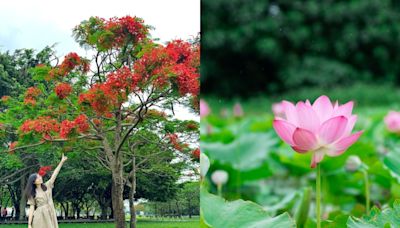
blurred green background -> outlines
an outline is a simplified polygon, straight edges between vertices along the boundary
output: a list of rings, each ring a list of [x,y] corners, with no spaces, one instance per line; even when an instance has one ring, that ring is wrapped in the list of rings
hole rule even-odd
[[[201,65],[202,95],[212,95],[222,98],[245,98],[257,96],[266,96],[276,100],[286,97],[297,99],[313,97],[317,94],[324,93],[341,100],[356,99],[360,104],[373,105],[389,104],[398,100],[400,95],[396,87],[400,82],[400,54],[400,1],[388,0],[295,1],[289,0],[268,1],[264,0],[202,0],[202,48]]]

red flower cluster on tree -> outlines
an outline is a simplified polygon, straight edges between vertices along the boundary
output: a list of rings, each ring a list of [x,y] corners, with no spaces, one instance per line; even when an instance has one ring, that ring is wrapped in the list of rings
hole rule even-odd
[[[189,62],[188,62],[192,67],[199,68],[200,66],[200,45],[199,43],[192,45],[192,54]]]
[[[2,96],[1,99],[3,102],[7,102],[10,98],[10,96]]]
[[[77,38],[83,42],[97,48],[101,50],[106,50],[112,48],[119,48],[124,46],[127,44],[131,44],[135,45],[145,39],[149,33],[149,27],[145,25],[143,19],[136,17],[127,16],[119,18],[114,17],[107,20],[103,18],[97,17],[92,17],[87,21],[82,22],[81,24],[75,27],[74,31]]]
[[[94,117],[93,122],[95,125],[99,126],[103,123],[102,122],[100,119],[96,118],[95,119]]]
[[[39,88],[33,87],[29,87],[26,92],[25,96],[30,96],[35,98],[36,97],[40,95],[41,94],[41,90]]]
[[[191,44],[182,40],[175,40],[170,42],[169,42],[166,47],[167,53],[172,57],[173,61],[174,61],[179,64],[182,63],[190,63],[194,55],[193,54],[193,49]]]
[[[63,99],[69,95],[72,91],[72,86],[67,83],[61,83],[57,85],[54,90],[59,98],[62,99]]]
[[[200,50],[198,45],[193,45],[187,42],[180,40],[174,40],[176,41],[169,42],[166,48],[168,53],[172,58],[175,64],[173,68],[173,72],[177,75],[177,82],[179,87],[179,91],[182,96],[188,93],[195,96],[199,94],[200,90],[199,74],[198,70],[200,63]]]
[[[189,123],[186,125],[187,129],[192,130],[194,130],[198,128],[196,124],[194,123]]]
[[[24,100],[24,104],[29,105],[35,106],[36,104],[36,100],[31,98],[25,98]]]
[[[74,121],[64,120],[61,122],[59,134],[61,138],[67,138],[68,136],[72,131],[75,127],[75,125]]]
[[[116,93],[107,86],[103,84],[94,84],[91,89],[85,93],[80,94],[79,99],[79,103],[82,104],[89,104],[98,115],[102,115],[108,112],[116,105],[116,101],[118,100],[118,94]]]
[[[198,95],[196,96],[192,96],[191,99],[190,103],[191,103],[194,110],[198,113],[200,112],[200,101]]]
[[[105,113],[104,116],[108,118],[112,118],[114,116],[113,113],[109,112],[107,113]]]
[[[24,104],[30,104],[34,106],[35,104],[36,106],[36,98],[42,93],[40,89],[35,87],[29,87],[25,93]]]
[[[99,38],[96,41],[101,48],[108,49],[112,47],[122,47],[127,43],[131,43],[135,44],[141,41],[146,38],[149,32],[147,27],[142,19],[137,17],[126,16],[121,18],[114,17],[107,20],[100,18],[94,18],[96,19],[91,21],[96,24],[96,30],[92,30],[91,28],[94,24],[87,24],[83,27],[85,32],[86,40],[89,44],[95,43],[88,38],[94,34],[91,34],[97,31],[101,31]]]
[[[51,133],[58,133],[61,138],[67,138],[75,128],[78,133],[83,133],[87,131],[90,127],[86,116],[82,114],[77,117],[74,121],[66,120],[62,121],[61,124],[55,120],[48,116],[42,116],[35,120],[27,120],[21,125],[20,130],[22,134],[26,134],[31,132],[35,132],[41,134],[42,134],[43,139],[51,140]]]
[[[179,87],[179,91],[181,95],[190,94],[194,95],[198,95],[200,91],[199,74],[195,68],[187,65],[181,64],[177,64],[179,65],[174,66],[173,70],[177,76],[177,82]]]
[[[118,18],[114,17],[105,22],[104,30],[110,31],[115,35],[110,39],[112,46],[121,47],[125,42],[129,41],[135,43],[137,43],[147,37],[148,32],[148,28],[144,25],[144,21],[138,17],[124,16],[126,17]]]
[[[81,63],[81,59],[77,53],[72,52],[66,55],[64,60],[62,64],[61,63],[61,68],[63,68],[67,70],[72,70],[75,66],[80,64]]]
[[[58,132],[60,128],[59,123],[55,120],[48,116],[42,116],[35,120],[27,120],[21,125],[20,130],[23,134],[25,134],[33,131],[37,133],[41,134],[44,136],[42,137],[47,136],[52,132]]]
[[[143,84],[148,83],[151,79],[155,85],[160,88],[168,84],[169,80],[175,78],[175,81],[179,88],[180,95],[191,94],[195,96],[199,94],[200,90],[199,73],[199,66],[200,62],[199,53],[199,48],[181,40],[177,40],[169,43],[166,47],[160,46],[155,47],[144,53],[144,54],[139,60],[135,62],[134,67],[135,73],[140,75]],[[176,77],[171,77],[172,74]]]
[[[88,131],[89,127],[90,127],[86,115],[85,115],[82,114],[78,116],[74,121],[75,125],[77,126],[78,132],[83,133],[87,131]]]
[[[72,132],[75,128],[78,133],[82,133],[86,132],[89,128],[89,124],[86,116],[82,114],[81,114],[74,120],[73,121],[67,120],[62,121],[61,124],[59,134],[61,138],[68,138],[68,137]]]
[[[111,73],[107,75],[107,81],[104,83],[107,88],[115,93],[126,93],[128,90],[128,93],[134,91],[140,78],[139,75],[133,73],[128,67],[124,66],[116,71]]]
[[[167,84],[169,79],[169,75],[171,72],[172,61],[165,48],[161,46],[158,46],[145,53],[140,59],[135,62],[134,67],[135,74],[139,75],[139,78],[141,78],[141,84],[146,85],[144,84],[149,83],[153,76],[155,79],[153,84],[158,87],[161,88]]]
[[[170,142],[174,144],[178,142],[178,136],[176,134],[172,133],[168,134],[167,135],[168,139],[169,137]]]
[[[56,78],[63,77],[67,75],[72,71],[75,69],[80,69],[83,73],[87,73],[90,69],[90,66],[88,61],[83,59],[76,53],[73,52],[66,55],[63,61],[60,65],[56,67],[51,70],[50,71],[47,78],[45,79],[50,80]]]
[[[90,67],[87,61],[80,58],[78,54],[73,52],[66,55],[61,65],[59,66],[60,72],[61,73],[64,75],[68,74],[70,72],[78,66],[80,66],[82,71],[85,73],[89,71]]]
[[[183,150],[183,148],[181,144],[179,142],[178,136],[175,134],[168,134],[167,137],[168,137],[170,142],[176,150],[181,151]]]
[[[45,140],[52,140],[52,138],[50,134],[43,134],[43,138],[42,141]]]
[[[123,67],[114,72],[108,73],[106,82],[101,84],[97,84],[93,85],[91,89],[85,93],[82,93],[79,98],[79,103],[86,103],[90,104],[94,111],[98,114],[104,114],[112,110],[113,108],[118,107],[127,100],[128,94],[135,90],[137,84],[139,80],[139,76],[135,74],[127,67]]]
[[[44,166],[40,168],[38,172],[39,175],[42,176],[47,175],[45,174],[53,168],[50,166]]]
[[[143,25],[144,21],[141,19],[136,17],[126,16],[118,19],[121,25],[122,25],[121,32],[124,32],[123,29],[126,29],[129,33],[129,34],[134,36],[135,37],[137,41],[145,38],[148,31],[148,29]]]
[[[159,117],[166,118],[167,116],[167,114],[165,112],[154,109],[149,109],[146,114],[148,116]]]
[[[198,148],[193,151],[192,152],[193,157],[197,160],[201,159],[200,158],[200,149]]]
[[[11,142],[9,146],[10,151],[11,150],[15,149],[18,143],[18,141],[13,141],[15,142]]]

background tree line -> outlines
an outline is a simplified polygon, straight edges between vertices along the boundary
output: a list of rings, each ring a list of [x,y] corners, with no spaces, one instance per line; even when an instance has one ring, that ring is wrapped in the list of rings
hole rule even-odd
[[[398,1],[389,0],[321,1],[301,1],[281,0],[275,1],[253,0],[248,1],[236,0],[204,0],[202,4],[202,42],[201,71],[202,93],[227,97],[232,96],[252,96],[258,94],[274,96],[284,93],[302,93],[304,87],[309,91],[317,87],[318,93],[343,88],[352,88],[344,92],[358,91],[351,94],[359,97],[368,96],[372,102],[385,100],[388,89],[393,89],[400,84],[400,55],[400,28],[398,24],[400,17],[400,5]],[[372,97],[364,91],[373,91],[379,98]],[[344,91],[335,93],[340,96]]]

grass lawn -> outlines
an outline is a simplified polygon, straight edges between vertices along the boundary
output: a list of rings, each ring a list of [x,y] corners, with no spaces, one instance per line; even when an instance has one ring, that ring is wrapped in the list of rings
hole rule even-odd
[[[192,220],[188,221],[139,221],[137,225],[138,228],[198,228],[199,226],[199,221],[197,220]],[[113,228],[115,224],[111,223],[101,223],[79,224],[64,224],[63,223],[59,224],[59,228]],[[27,226],[26,224],[20,225],[8,225],[0,224],[0,228],[26,228]]]

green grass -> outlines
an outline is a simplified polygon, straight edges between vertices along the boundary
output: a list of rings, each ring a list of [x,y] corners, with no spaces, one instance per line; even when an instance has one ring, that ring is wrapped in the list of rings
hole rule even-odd
[[[163,222],[157,221],[139,221],[137,225],[138,228],[198,228],[199,226],[199,221],[193,220],[189,220],[191,221],[161,221]],[[59,226],[61,228],[111,228],[115,227],[113,223],[101,223],[79,224],[66,224],[60,223]],[[27,226],[26,224],[18,225],[6,225],[0,224],[0,227],[5,228],[26,228]]]

